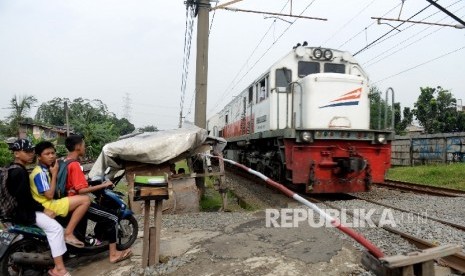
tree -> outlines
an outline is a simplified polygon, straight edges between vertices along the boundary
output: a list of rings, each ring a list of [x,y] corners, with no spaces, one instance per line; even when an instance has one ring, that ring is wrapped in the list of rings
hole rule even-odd
[[[402,114],[401,111],[401,107],[399,102],[396,103],[394,103],[394,107],[395,115],[394,113],[395,129],[395,133],[398,135],[405,135],[406,133],[406,128],[413,123],[413,114],[410,108],[408,107],[404,107]]]
[[[29,112],[31,108],[37,101],[37,100],[34,96],[30,95],[19,96],[15,95],[10,101],[9,108],[13,110],[8,117],[10,128],[9,135],[19,135],[19,124],[25,119]]]
[[[113,117],[112,120],[118,131],[118,133],[120,136],[132,133],[135,129],[135,126],[131,123],[125,118],[117,119],[119,118]]]
[[[10,150],[9,149],[8,144],[2,141],[0,141],[0,166],[2,167],[6,166],[12,162],[13,160],[13,155],[12,155]]]
[[[107,143],[115,140],[120,136],[133,132],[135,129],[134,125],[124,118],[118,119],[113,113],[109,112],[107,107],[101,100],[91,100],[80,98],[75,99],[71,101],[67,98],[55,98],[48,102],[41,104],[36,115],[36,120],[49,125],[59,125],[61,126],[65,124],[64,103],[67,102],[69,109],[69,120],[74,132],[84,135],[88,149],[87,153],[89,157],[94,158],[99,154],[103,146]]]
[[[8,135],[9,129],[9,125],[5,122],[0,120],[0,140],[1,140],[5,139]]]
[[[141,128],[139,128],[139,131],[142,132],[154,132],[158,131],[157,127],[156,127],[152,125],[148,125],[150,126],[145,126]]]
[[[385,99],[382,98],[382,93],[378,87],[372,86],[370,89],[369,97],[370,103],[370,129],[381,129],[386,128],[391,126],[392,110],[392,106],[386,103]],[[394,103],[394,128],[396,134],[404,134],[406,128],[413,120],[413,115],[408,107],[405,107],[403,111],[403,115],[402,117],[400,103]],[[386,114],[385,111],[387,108],[387,125],[385,125],[385,118]]]
[[[69,98],[61,98],[57,97],[53,99],[40,105],[35,116],[36,121],[44,124],[57,126],[61,126],[65,125],[65,117],[64,102],[70,102]]]
[[[421,92],[414,106],[413,113],[420,124],[425,130],[428,133],[451,132],[464,130],[460,124],[464,120],[458,113],[456,109],[456,100],[448,90],[444,90],[440,85],[436,88],[427,87],[423,88],[420,88]]]

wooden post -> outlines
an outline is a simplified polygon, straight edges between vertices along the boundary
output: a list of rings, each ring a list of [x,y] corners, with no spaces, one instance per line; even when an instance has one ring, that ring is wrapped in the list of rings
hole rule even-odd
[[[149,257],[149,265],[154,265],[159,263],[160,243],[160,238],[162,223],[161,224],[162,212],[162,200],[156,200],[155,203],[155,207],[154,218],[155,226],[151,228],[151,231],[150,236],[151,234],[150,246],[152,251]],[[153,240],[152,237],[152,233],[153,235]]]
[[[149,257],[149,252],[150,242],[149,238],[150,218],[150,200],[145,200],[144,203],[144,230],[143,245],[142,264],[142,268],[146,268],[148,264],[147,261]]]
[[[222,199],[222,211],[225,211],[227,208],[227,190],[225,176],[224,174],[225,172],[224,164],[223,155],[222,153],[218,153],[219,159],[218,158],[219,162],[220,173],[222,173],[219,178],[219,191],[221,195]]]

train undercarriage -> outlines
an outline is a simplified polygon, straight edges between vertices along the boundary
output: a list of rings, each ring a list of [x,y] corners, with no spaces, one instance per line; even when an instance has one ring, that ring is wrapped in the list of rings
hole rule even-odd
[[[376,138],[381,132],[368,131],[307,131],[312,137],[311,141],[302,141],[300,133],[293,130],[288,130],[277,133],[263,133],[258,137],[251,135],[229,139],[227,148],[225,152],[225,157],[236,161],[262,173],[271,179],[308,193],[364,192],[369,190],[372,182],[383,182],[385,173],[390,166],[390,143],[386,140],[382,143],[376,142]],[[317,138],[320,133],[323,139]],[[351,135],[356,138],[350,140]],[[345,137],[345,139],[338,139],[338,137]],[[386,131],[383,135],[389,135]]]

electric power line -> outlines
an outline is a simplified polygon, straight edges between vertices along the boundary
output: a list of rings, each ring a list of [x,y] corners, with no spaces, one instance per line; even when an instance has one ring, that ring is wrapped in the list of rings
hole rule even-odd
[[[395,27],[393,28],[398,30],[398,32],[396,32],[389,36],[384,38],[384,39],[378,41],[372,45],[370,46],[375,46],[382,43],[387,40],[391,39],[391,38],[396,36],[415,26],[416,25],[412,24],[401,30],[399,30]],[[425,20],[441,12],[439,11],[437,11],[421,19],[421,21]],[[448,8],[462,1],[463,0],[459,0],[455,2],[448,6]],[[446,19],[448,17],[444,17],[442,20]],[[387,51],[383,51],[381,55],[386,52]],[[460,7],[459,11],[461,9]],[[406,23],[408,22],[403,22]]]
[[[340,49],[345,45],[364,32],[373,25],[376,23],[374,22],[372,22],[372,23],[365,27],[360,31],[348,39],[339,46],[338,45],[338,49]],[[400,3],[392,8],[387,12],[382,15],[382,17],[383,17],[390,13],[402,4],[403,3]]]
[[[186,92],[187,80],[188,80],[189,66],[191,49],[193,33],[194,20],[196,11],[195,5],[191,4],[187,4],[186,9],[186,22],[185,33],[184,44],[183,63],[183,67],[181,85],[180,113],[180,121],[181,123]]]
[[[414,66],[404,70],[397,73],[384,78],[373,83],[374,84],[376,84],[400,75],[407,72],[422,66],[437,60],[452,54],[462,50],[465,49],[465,45],[462,46],[456,49],[441,55],[437,57],[426,61]]]
[[[192,97],[189,106],[187,110],[186,117],[191,114],[192,107],[194,100],[196,96],[196,91],[194,90],[192,94]],[[215,5],[214,10],[210,24],[209,31],[209,37],[213,26],[213,25],[216,13],[216,8],[218,4],[218,2],[216,2]]]
[[[238,81],[231,89],[231,91],[227,94],[230,94],[244,78],[258,63],[280,39],[290,28],[299,18],[296,18],[295,20],[290,23],[290,24],[278,37],[258,59],[249,69]],[[317,0],[312,0],[306,7],[299,15],[300,16]],[[214,105],[215,107],[219,106],[219,102],[220,103],[227,97],[220,97],[219,101]]]
[[[326,40],[322,43],[319,45],[325,45],[331,40],[341,31],[346,27],[354,20],[363,12],[375,2],[377,0],[373,0],[369,3],[363,8],[353,17],[350,19],[345,23],[335,32]]]
[[[230,89],[232,90],[231,86],[235,83],[238,77],[243,70],[248,64],[252,57],[253,56],[272,28],[276,23],[276,18],[270,25],[266,32],[264,34],[261,38],[258,43],[253,50],[234,77],[230,84],[226,87],[225,91],[221,94],[220,99],[216,102],[214,106],[217,106],[222,100],[222,99]],[[280,11],[281,12],[284,10],[290,1],[291,0],[288,0],[285,4]],[[211,109],[210,112],[212,111]]]
[[[364,47],[353,54],[353,56],[355,56],[360,53],[366,50],[371,46],[376,43],[389,34],[397,29],[404,24],[406,23],[404,22],[401,23],[389,31],[379,37]],[[413,18],[424,11],[432,5],[430,4],[419,11],[407,19],[409,20]]]
[[[424,29],[416,34],[402,41],[389,49],[384,51],[380,54],[372,58],[363,64],[362,64],[365,68],[373,65],[378,63],[395,54],[404,50],[405,50],[412,45],[419,42],[420,41],[445,28],[444,26],[437,29],[425,35],[410,43],[405,46],[400,48],[404,43],[412,39],[427,30],[431,28],[433,26],[429,26]],[[437,23],[449,18],[449,16],[446,16],[436,22]],[[457,12],[462,9],[465,8],[465,6],[464,6],[454,12]],[[393,49],[395,49],[398,48],[400,49],[395,50]],[[393,52],[390,50],[394,50]]]

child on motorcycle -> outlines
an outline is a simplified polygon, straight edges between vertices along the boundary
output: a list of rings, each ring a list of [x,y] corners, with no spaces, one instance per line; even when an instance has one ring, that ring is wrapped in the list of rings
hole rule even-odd
[[[132,251],[129,249],[122,251],[118,251],[116,247],[116,243],[118,235],[118,220],[117,216],[111,213],[111,210],[107,210],[95,203],[92,203],[88,210],[86,217],[93,221],[106,221],[112,226],[108,228],[107,233],[109,241],[109,258],[111,263],[116,263],[127,259],[132,255]],[[67,170],[66,191],[71,198],[75,196],[83,195],[97,191],[113,185],[112,181],[107,181],[95,186],[89,186],[85,176],[78,162],[70,162],[67,166]],[[71,135],[65,139],[65,145],[69,153],[65,160],[77,160],[85,155],[85,142],[83,137],[79,135]]]
[[[29,177],[30,179],[30,185],[33,198],[40,203],[46,208],[52,210],[56,215],[66,217],[70,211],[71,215],[68,225],[65,229],[64,238],[65,242],[76,247],[84,247],[84,243],[76,238],[74,234],[74,230],[81,219],[85,214],[90,205],[90,198],[86,195],[74,197],[65,197],[58,199],[54,199],[58,170],[58,163],[56,159],[55,146],[50,142],[44,141],[37,144],[35,148],[36,155],[38,156],[38,165],[34,168]]]
[[[28,173],[25,166],[32,163],[34,158],[34,147],[27,139],[20,139],[15,141],[11,149],[14,155],[14,162],[8,172],[8,176],[6,184],[9,192],[17,201],[16,207],[11,215],[13,223],[25,225],[36,225],[44,231],[51,249],[52,256],[54,260],[55,267],[49,271],[49,275],[60,276],[70,276],[65,267],[62,256],[67,250],[64,240],[64,235],[62,226],[54,219],[55,212],[46,208],[33,199],[31,192]]]

